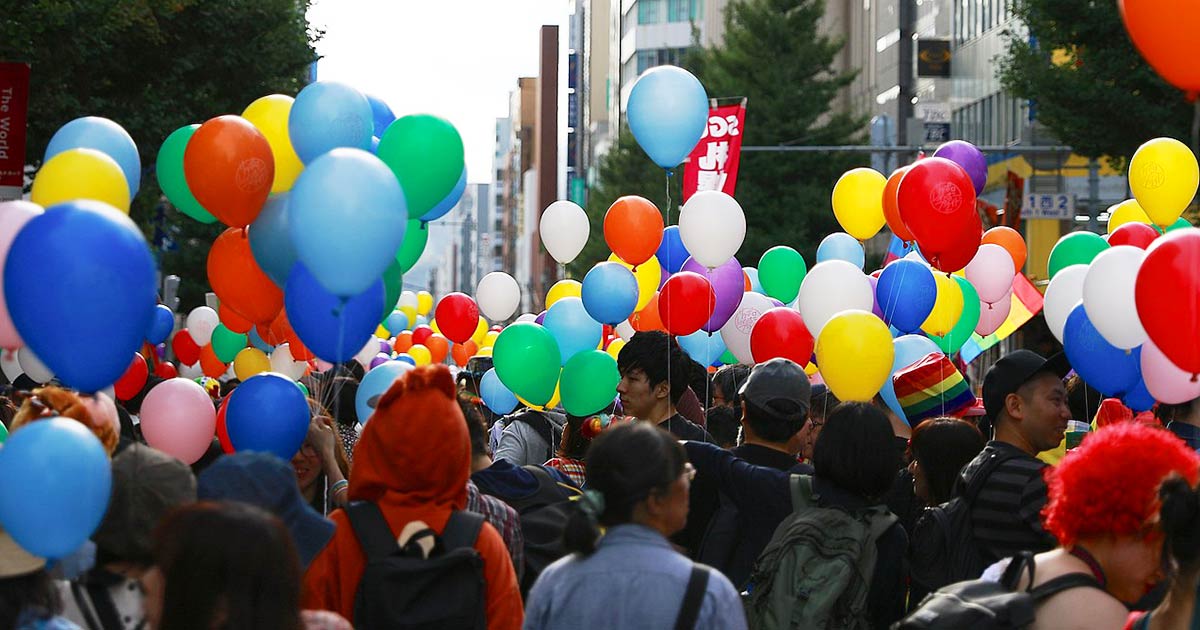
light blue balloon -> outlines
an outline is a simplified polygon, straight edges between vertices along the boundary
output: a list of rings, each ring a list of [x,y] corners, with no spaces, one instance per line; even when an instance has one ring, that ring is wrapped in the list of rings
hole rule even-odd
[[[711,334],[699,329],[694,333],[684,336],[675,338],[686,354],[701,365],[712,365],[718,361],[727,348],[720,334]]]
[[[744,267],[743,269],[747,276],[749,277],[751,285],[751,291],[765,295],[765,292],[761,285],[759,278],[759,272],[757,268],[753,267]]]
[[[504,386],[497,374],[495,368],[490,368],[481,379],[479,388],[480,396],[484,403],[492,412],[502,416],[511,413],[519,403],[517,397],[508,389]]]
[[[248,235],[253,256],[259,266],[275,285],[281,288],[285,286],[289,275],[297,260],[297,254],[292,242],[289,227],[289,192],[271,195],[248,231]]]
[[[365,94],[371,107],[373,115],[373,135],[377,137],[382,137],[386,129],[396,118],[396,117],[389,105],[379,97],[369,94]]]
[[[129,134],[116,122],[103,117],[90,116],[74,119],[62,127],[52,136],[45,153],[44,162],[65,151],[78,148],[87,148],[97,150],[111,157],[120,167],[127,180],[131,201],[139,189],[141,178],[141,163],[137,146]]]
[[[596,349],[600,342],[604,327],[589,315],[580,298],[568,297],[559,300],[547,311],[542,325],[551,332],[558,344],[561,356],[561,364],[564,364],[577,353],[582,351]]]
[[[465,166],[459,179],[455,186],[447,196],[435,206],[420,217],[420,221],[427,222],[433,221],[443,216],[449,212],[457,205],[464,193],[467,181],[467,172]]]
[[[360,383],[355,396],[355,406],[359,422],[365,426],[374,410],[379,398],[404,374],[414,366],[403,361],[389,361],[379,365],[367,372]]]
[[[599,322],[612,325],[619,324],[630,316],[636,307],[639,295],[639,291],[635,275],[627,268],[615,262],[601,262],[593,267],[586,275],[582,283],[581,292],[581,300],[589,316]]]
[[[274,351],[274,346],[265,342],[258,333],[256,327],[252,326],[248,332],[249,340],[254,347],[268,354]]]
[[[655,164],[666,169],[674,168],[685,159],[704,135],[709,115],[709,100],[704,87],[696,77],[686,70],[673,66],[659,66],[642,73],[632,87],[627,105],[627,117],[630,129],[638,143]]]
[[[899,417],[909,422],[895,394],[892,378],[896,372],[911,365],[932,353],[943,354],[939,347],[930,339],[921,335],[907,334],[893,339],[894,357],[891,373],[880,391],[880,395],[891,410]]]
[[[376,157],[362,150],[339,148],[319,157],[306,167],[297,179],[289,198],[288,230],[299,259],[328,291],[340,297],[349,297],[363,293],[380,278],[393,259],[403,240],[408,215],[403,193],[392,171]]]
[[[843,232],[837,232],[826,236],[819,245],[816,254],[816,259],[818,264],[827,260],[843,260],[851,263],[862,269],[865,263],[865,254],[862,246],[857,239]]]
[[[290,111],[288,122],[289,137],[298,157],[307,165],[331,150],[341,147],[355,148],[367,151],[371,148],[371,140],[374,129],[374,117],[371,105],[366,96],[351,86],[342,83],[329,81],[318,81],[307,86],[297,95]]]
[[[401,311],[394,311],[385,319],[384,326],[388,331],[393,336],[407,329],[409,324],[407,315]]]
[[[414,328],[419,326],[428,325],[429,323],[428,317],[423,315],[419,315],[416,317],[416,321],[412,328]]]

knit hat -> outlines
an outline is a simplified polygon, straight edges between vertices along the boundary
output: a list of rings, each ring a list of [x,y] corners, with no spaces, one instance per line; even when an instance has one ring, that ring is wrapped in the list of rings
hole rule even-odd
[[[104,518],[92,539],[96,544],[99,552],[111,559],[149,563],[152,558],[152,532],[161,518],[174,507],[196,501],[196,481],[189,466],[177,459],[145,445],[134,443],[117,455],[112,462],[113,483],[109,506]]]
[[[976,403],[976,399],[962,375],[947,356],[941,353],[932,353],[915,363],[897,372],[893,377],[895,395],[909,423],[914,426],[923,419],[954,414]]]
[[[22,426],[38,419],[60,416],[73,419],[85,425],[100,441],[111,458],[119,440],[119,423],[115,405],[106,394],[98,393],[93,396],[80,395],[71,390],[55,386],[46,386],[27,392],[18,392],[18,397],[24,397],[23,403],[14,417],[10,427],[10,431],[16,431]]]

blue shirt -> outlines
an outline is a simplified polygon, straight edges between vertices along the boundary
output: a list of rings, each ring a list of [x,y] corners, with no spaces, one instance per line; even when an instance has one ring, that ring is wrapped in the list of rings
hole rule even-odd
[[[575,554],[560,559],[542,572],[530,593],[525,613],[524,629],[627,628],[661,629],[674,627],[693,565],[692,561],[675,551],[660,533],[641,525],[627,524],[610,528],[589,557]],[[731,584],[720,572],[712,570],[695,628],[741,630],[747,626],[739,596]]]

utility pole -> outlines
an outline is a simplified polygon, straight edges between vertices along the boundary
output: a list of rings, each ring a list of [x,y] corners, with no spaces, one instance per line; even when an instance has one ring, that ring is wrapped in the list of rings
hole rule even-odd
[[[913,99],[915,95],[914,60],[914,39],[917,12],[915,4],[916,0],[899,0],[898,5],[899,36],[898,49],[898,84],[899,90],[897,116],[897,145],[922,144],[923,138],[908,138],[909,121],[914,117]]]

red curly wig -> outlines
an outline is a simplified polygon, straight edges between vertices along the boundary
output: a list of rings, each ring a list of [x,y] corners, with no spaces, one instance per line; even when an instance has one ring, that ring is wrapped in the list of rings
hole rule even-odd
[[[1200,473],[1200,456],[1172,433],[1138,423],[1121,423],[1105,427],[1087,436],[1080,447],[1069,452],[1058,466],[1046,470],[1049,501],[1042,514],[1045,527],[1064,546],[1071,546],[1080,539],[1101,534],[1130,535],[1143,531],[1159,510],[1158,490],[1165,478],[1177,473],[1195,487]]]

